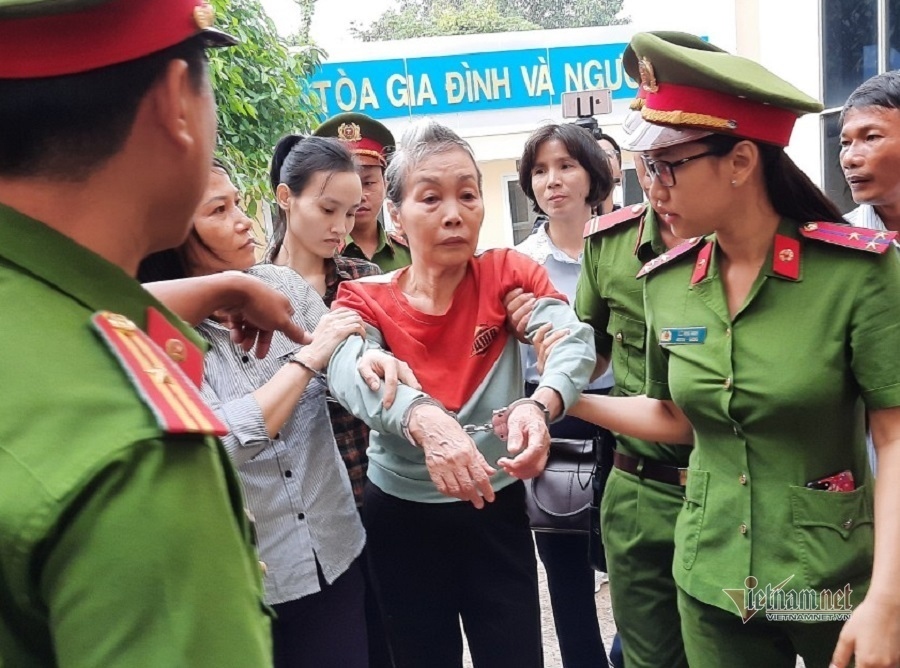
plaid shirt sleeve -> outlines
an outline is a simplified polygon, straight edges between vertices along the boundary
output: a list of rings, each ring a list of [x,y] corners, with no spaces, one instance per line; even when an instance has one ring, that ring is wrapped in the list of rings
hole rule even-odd
[[[369,439],[369,427],[344,409],[336,400],[329,396],[328,405],[335,441],[348,472],[357,507],[362,507],[362,496],[365,483],[368,460],[366,453]],[[336,295],[338,286],[344,281],[382,273],[380,268],[373,263],[363,260],[339,256],[328,264],[326,276],[326,292],[323,299],[329,308]]]

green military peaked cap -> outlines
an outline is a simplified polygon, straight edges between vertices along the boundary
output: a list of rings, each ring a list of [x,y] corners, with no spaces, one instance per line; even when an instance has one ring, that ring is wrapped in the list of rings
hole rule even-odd
[[[635,58],[628,58],[629,75],[640,79],[641,116],[645,121],[680,128],[688,128],[732,135],[786,147],[797,118],[802,114],[822,111],[820,103],[754,61],[730,54],[706,44],[701,48],[695,43],[687,46],[684,39],[672,37],[673,33],[639,33],[633,36],[628,48]],[[658,147],[640,143],[631,150],[647,150]],[[632,71],[636,60],[637,72]]]
[[[0,0],[0,79],[35,79],[78,74],[136,60],[195,37],[201,38],[207,47],[237,45],[236,38],[214,28],[215,10],[206,0]]]
[[[378,164],[382,166],[386,165],[388,155],[394,150],[396,142],[393,135],[387,127],[378,121],[364,114],[353,112],[348,112],[336,115],[328,119],[314,131],[314,135],[324,137],[336,137],[347,147],[362,164]]]
[[[656,125],[643,121],[640,110],[643,106],[646,92],[640,85],[637,96],[631,105],[632,110],[623,122],[623,130],[627,136],[622,146],[629,150],[639,150],[637,147],[646,145],[661,148],[697,140],[712,134],[707,130]],[[670,43],[693,49],[724,53],[723,49],[693,34],[677,31],[654,31],[647,34],[654,35]],[[634,80],[640,82],[640,72],[638,58],[630,43],[623,53],[623,63],[626,73]]]

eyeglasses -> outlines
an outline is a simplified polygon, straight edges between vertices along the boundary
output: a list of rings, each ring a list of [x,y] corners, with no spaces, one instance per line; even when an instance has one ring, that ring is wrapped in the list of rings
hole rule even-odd
[[[647,171],[653,179],[659,179],[662,186],[669,187],[674,187],[676,183],[674,172],[675,168],[697,159],[710,156],[720,156],[719,152],[710,150],[703,153],[681,159],[673,162],[662,160],[654,160],[642,154],[641,158]]]

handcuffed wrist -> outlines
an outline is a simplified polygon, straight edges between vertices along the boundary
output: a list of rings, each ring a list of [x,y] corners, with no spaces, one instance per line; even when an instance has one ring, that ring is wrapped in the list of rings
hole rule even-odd
[[[434,406],[453,418],[456,419],[456,415],[444,407],[440,402],[433,398],[428,396],[420,396],[412,401],[407,407],[401,420],[401,430],[403,437],[416,447],[420,447],[410,432],[410,424],[413,412],[415,408],[423,406]]]

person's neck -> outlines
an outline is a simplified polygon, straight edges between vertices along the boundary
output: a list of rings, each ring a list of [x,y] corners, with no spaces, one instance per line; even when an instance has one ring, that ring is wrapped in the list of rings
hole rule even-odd
[[[433,315],[442,315],[446,313],[452,304],[455,292],[464,278],[468,269],[468,263],[449,268],[442,267],[436,268],[429,268],[418,265],[414,262],[405,273],[401,275],[400,287],[413,306],[422,312]]]
[[[131,276],[135,276],[140,261],[151,252],[147,231],[151,229],[155,214],[146,201],[135,198],[116,197],[109,194],[131,191],[135,185],[107,167],[84,181],[72,182],[33,178],[25,179],[0,179],[0,202],[31,218],[39,221],[119,267]]]
[[[878,205],[873,207],[876,213],[888,230],[900,232],[900,202],[884,205]]]
[[[299,244],[293,244],[287,237],[273,260],[275,264],[289,267],[317,289],[320,294],[324,294],[324,280],[327,269],[325,259],[308,251]]]
[[[362,250],[366,257],[371,258],[377,250],[379,239],[378,223],[376,219],[370,223],[362,224],[356,223],[350,235],[354,243]]]
[[[750,204],[743,208],[744,212],[730,216],[731,223],[716,230],[716,241],[723,255],[731,264],[761,266],[770,252],[781,218],[766,197],[750,197],[744,200]]]
[[[573,259],[578,259],[583,250],[584,242],[584,226],[591,216],[590,207],[584,207],[584,209],[569,216],[551,218],[547,226],[547,233],[554,245]]]

